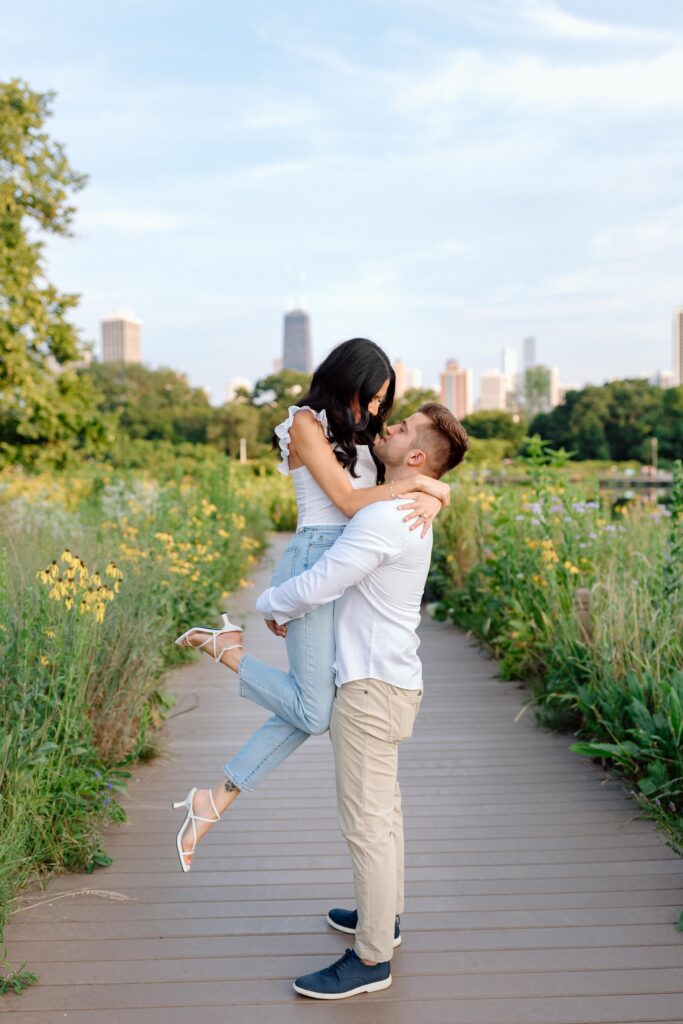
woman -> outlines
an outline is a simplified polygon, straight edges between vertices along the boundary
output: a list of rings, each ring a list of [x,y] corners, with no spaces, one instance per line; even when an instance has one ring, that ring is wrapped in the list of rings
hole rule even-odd
[[[368,504],[414,492],[406,519],[414,519],[411,529],[421,525],[424,537],[431,520],[450,499],[450,487],[429,477],[420,477],[418,482],[395,480],[384,484],[384,467],[372,452],[375,439],[381,435],[393,401],[396,377],[387,356],[374,342],[357,337],[338,345],[314,372],[309,390],[274,430],[282,460],[279,470],[293,478],[298,507],[297,531],[273,573],[273,586],[310,568],[337,539],[349,518]],[[288,675],[246,654],[241,658],[238,676],[240,693],[272,711],[274,704],[280,712],[264,723],[233,758],[224,765],[224,778],[212,789],[192,789],[185,800],[173,804],[188,810],[176,840],[181,869],[188,872],[196,843],[242,791],[252,789],[310,735],[327,731],[335,692],[333,610],[331,603],[289,623],[287,629],[268,623],[274,633],[285,636],[290,669]],[[201,647],[219,661],[225,651],[241,646],[241,631],[224,617],[224,628],[217,630],[193,627],[176,640],[180,645]]]

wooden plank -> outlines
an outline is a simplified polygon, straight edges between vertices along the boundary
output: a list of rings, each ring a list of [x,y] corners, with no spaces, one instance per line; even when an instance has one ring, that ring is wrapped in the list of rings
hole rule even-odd
[[[683,936],[674,929],[683,898],[683,863],[642,817],[622,782],[568,750],[574,738],[540,731],[529,714],[513,721],[529,690],[495,678],[495,664],[451,627],[426,621],[421,628],[427,687],[414,738],[401,752],[408,865],[408,908],[402,919],[404,941],[393,961],[394,984],[384,992],[331,1005],[298,998],[290,979],[337,958],[351,939],[328,928],[323,916],[331,905],[353,905],[350,865],[335,821],[333,764],[327,737],[312,738],[255,793],[244,795],[202,845],[190,875],[180,873],[172,840],[181,817],[168,806],[194,785],[220,778],[222,762],[266,715],[239,698],[227,671],[204,660],[175,672],[172,683],[186,712],[169,720],[167,752],[154,763],[135,768],[128,799],[129,823],[108,833],[115,864],[92,875],[55,878],[44,892],[30,893],[41,905],[18,913],[6,931],[13,959],[27,959],[43,983],[0,1002],[0,1010],[23,1024],[184,1024],[197,1007],[200,1024],[300,1024],[308,1019],[330,1024],[389,1024],[683,1024]],[[269,575],[267,563],[258,569],[255,589],[240,593],[244,606],[233,609],[248,624],[247,645],[267,660],[282,659],[282,646],[250,615],[249,606]]]

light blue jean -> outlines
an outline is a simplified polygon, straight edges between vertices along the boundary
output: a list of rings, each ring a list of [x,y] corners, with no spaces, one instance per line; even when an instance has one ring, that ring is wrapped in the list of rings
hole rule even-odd
[[[335,693],[333,665],[335,656],[333,602],[287,623],[286,645],[290,668],[289,673],[273,667],[248,654],[241,658],[238,675],[238,686],[240,694],[274,713],[224,766],[225,775],[241,790],[252,790],[312,734],[322,734],[328,729]],[[311,526],[298,529],[275,569],[271,583],[276,586],[311,567],[343,532],[344,526]]]

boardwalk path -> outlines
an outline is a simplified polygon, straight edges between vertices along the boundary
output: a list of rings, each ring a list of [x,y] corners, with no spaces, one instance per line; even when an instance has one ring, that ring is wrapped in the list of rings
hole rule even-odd
[[[333,1004],[308,1001],[293,994],[290,979],[342,955],[346,938],[327,927],[322,916],[330,905],[353,905],[349,861],[336,825],[331,754],[327,737],[312,739],[255,794],[243,798],[201,846],[191,874],[180,873],[173,843],[179,815],[168,807],[194,784],[205,785],[216,777],[225,758],[264,715],[235,694],[234,676],[206,659],[173,675],[180,709],[198,705],[170,721],[167,754],[136,772],[127,801],[130,823],[109,833],[106,844],[115,864],[96,873],[55,879],[46,898],[91,886],[126,894],[125,903],[90,895],[64,898],[16,917],[7,932],[13,959],[28,959],[42,982],[19,997],[0,1000],[0,1011],[21,1024],[290,1024],[302,1021],[387,1024],[528,1024],[683,1021],[683,936],[674,928],[683,899],[683,862],[664,845],[617,783],[568,750],[571,739],[538,730],[529,714],[514,722],[526,691],[496,678],[495,665],[452,627],[425,621],[422,630],[426,693],[415,736],[401,751],[401,775],[406,815],[408,908],[403,920],[404,942],[394,958],[394,985],[385,992]],[[282,657],[280,643],[249,615],[248,644],[270,658]],[[280,537],[255,575],[256,587],[241,593],[242,612],[248,612],[286,538]]]

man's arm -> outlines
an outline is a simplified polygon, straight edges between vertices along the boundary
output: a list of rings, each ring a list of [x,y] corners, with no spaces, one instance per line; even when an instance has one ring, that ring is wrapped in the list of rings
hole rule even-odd
[[[258,599],[256,607],[268,619],[273,619],[279,624],[301,617],[315,608],[339,598],[347,588],[358,582],[380,565],[396,556],[403,548],[409,532],[407,526],[396,513],[394,502],[383,502],[367,507],[353,517],[340,537],[312,568],[288,580],[279,586],[267,589]]]

